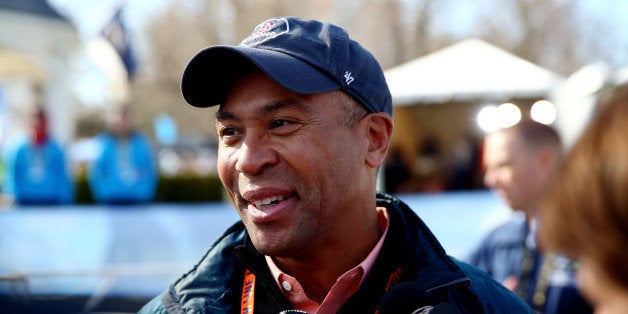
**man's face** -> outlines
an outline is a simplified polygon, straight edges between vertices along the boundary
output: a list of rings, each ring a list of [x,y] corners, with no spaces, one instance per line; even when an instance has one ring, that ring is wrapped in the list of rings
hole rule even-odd
[[[216,128],[219,136],[218,167],[219,175],[251,237],[256,248],[264,254],[279,257],[293,257],[323,248],[352,227],[351,223],[363,209],[360,200],[374,172],[366,170],[364,157],[369,145],[360,121],[353,128],[343,125],[344,113],[333,92],[313,95],[296,94],[282,87],[263,74],[254,72],[236,82],[224,103],[216,114]]]
[[[112,132],[118,135],[123,135],[127,134],[130,129],[129,117],[129,113],[124,110],[119,110],[112,114],[111,121],[110,120],[111,128]]]
[[[509,207],[515,210],[521,210],[528,214],[532,214],[535,209],[540,190],[542,189],[547,170],[541,167],[538,153],[524,146],[518,138],[512,133],[499,132],[488,136],[485,141],[484,146],[483,162],[486,169],[484,180],[485,185],[497,193]]]

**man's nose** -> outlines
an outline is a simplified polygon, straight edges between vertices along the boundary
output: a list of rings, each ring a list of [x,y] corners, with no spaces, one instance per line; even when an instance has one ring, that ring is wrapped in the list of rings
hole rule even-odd
[[[254,140],[245,140],[241,146],[240,145],[236,165],[236,170],[241,173],[252,175],[258,174],[268,167],[277,163],[278,161],[278,155],[271,145],[261,140],[256,139]]]

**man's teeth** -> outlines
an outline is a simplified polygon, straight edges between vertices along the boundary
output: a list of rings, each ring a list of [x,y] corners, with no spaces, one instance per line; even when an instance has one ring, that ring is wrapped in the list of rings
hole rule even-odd
[[[270,205],[271,203],[276,201],[278,202],[282,201],[285,197],[282,195],[277,195],[279,196],[274,196],[262,199],[263,200],[257,200],[252,202],[253,204],[254,205],[258,207],[266,205]]]

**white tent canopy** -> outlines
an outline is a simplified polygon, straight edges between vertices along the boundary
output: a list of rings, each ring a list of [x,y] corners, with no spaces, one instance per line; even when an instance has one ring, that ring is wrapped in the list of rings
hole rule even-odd
[[[501,99],[519,97],[547,97],[564,80],[560,76],[529,62],[519,58],[478,39],[467,39],[451,46],[401,65],[387,70],[385,74],[393,99],[394,104],[401,106],[422,103],[435,103],[453,100],[486,99]]]

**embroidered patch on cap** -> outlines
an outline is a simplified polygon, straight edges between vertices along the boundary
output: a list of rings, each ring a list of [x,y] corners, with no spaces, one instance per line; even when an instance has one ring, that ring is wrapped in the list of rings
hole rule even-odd
[[[278,18],[274,19],[270,19],[263,22],[256,26],[251,34],[240,43],[241,45],[248,46],[252,46],[260,44],[265,41],[276,37],[289,31],[289,26],[287,20],[283,18]]]

